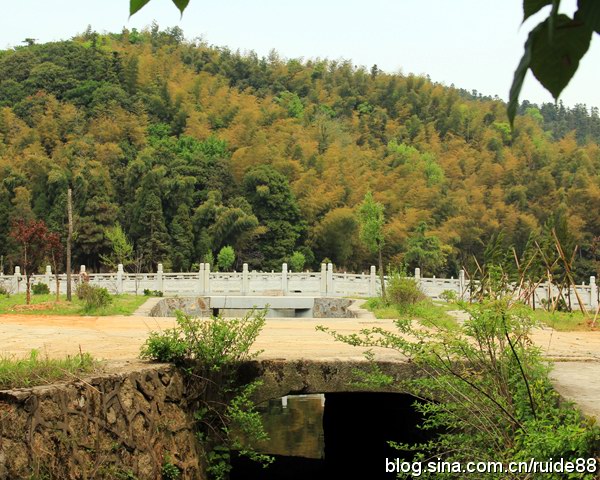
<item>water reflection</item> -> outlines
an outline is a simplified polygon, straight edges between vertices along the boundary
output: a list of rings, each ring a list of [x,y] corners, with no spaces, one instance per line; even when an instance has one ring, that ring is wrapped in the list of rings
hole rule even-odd
[[[261,414],[266,432],[270,436],[268,441],[258,443],[255,447],[261,452],[276,455],[310,458],[315,459],[322,459],[324,455],[324,440],[323,417],[325,397],[322,393],[313,395],[292,395],[285,397],[271,400],[266,404],[261,405],[257,408]]]

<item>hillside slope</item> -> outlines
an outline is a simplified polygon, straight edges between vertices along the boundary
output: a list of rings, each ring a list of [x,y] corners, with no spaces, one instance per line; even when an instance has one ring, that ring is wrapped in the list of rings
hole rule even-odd
[[[8,233],[12,219],[40,217],[56,231],[64,232],[66,191],[70,184],[74,190],[76,225],[75,262],[102,269],[101,255],[110,250],[105,230],[119,221],[150,269],[160,261],[173,270],[185,270],[226,245],[233,245],[240,261],[248,261],[253,268],[272,269],[296,250],[303,251],[313,268],[326,257],[341,268],[364,270],[375,259],[359,244],[356,207],[369,189],[386,208],[386,260],[421,266],[427,274],[456,275],[459,268],[513,247],[521,256],[533,239],[547,242],[554,227],[568,249],[579,243],[577,273],[581,279],[594,272],[600,225],[600,151],[593,139],[600,137],[597,110],[568,110],[524,104],[511,136],[503,103],[430,82],[426,77],[394,75],[353,66],[350,62],[282,60],[274,52],[267,59],[185,41],[178,28],[160,32],[155,25],[149,31],[102,35],[89,31],[71,41],[30,46],[0,52],[0,251],[9,266],[15,261]]]

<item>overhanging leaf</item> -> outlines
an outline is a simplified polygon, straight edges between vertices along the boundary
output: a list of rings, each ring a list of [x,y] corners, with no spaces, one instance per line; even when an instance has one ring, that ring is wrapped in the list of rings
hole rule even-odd
[[[582,21],[591,29],[595,31],[600,34],[600,2],[597,0],[578,0],[578,10],[575,15],[575,19]]]
[[[552,0],[524,0],[523,3],[524,17],[523,21],[525,21],[531,16],[539,11],[545,6],[552,4]]]
[[[558,11],[560,4],[560,0],[552,0],[552,8],[548,20],[549,30],[548,28],[549,36],[549,42],[552,43],[553,41],[553,37],[556,26],[556,21],[558,17]]]
[[[150,0],[130,0],[130,16],[133,15],[146,5]]]
[[[189,3],[189,0],[172,0],[173,2],[177,7],[180,11],[183,16],[184,9],[185,10]]]
[[[524,81],[527,72],[530,66],[532,52],[532,48],[534,36],[541,29],[542,25],[541,24],[531,31],[525,44],[523,56],[515,72],[509,95],[509,101],[507,111],[508,117],[512,128],[514,120],[518,106],[518,100]]]
[[[540,24],[541,28],[532,30],[533,40],[531,52],[530,67],[534,75],[540,82],[556,99],[567,85],[577,70],[580,60],[587,51],[591,40],[592,30],[581,22],[573,20],[565,15],[558,15],[555,20],[555,29],[550,41],[549,18]]]

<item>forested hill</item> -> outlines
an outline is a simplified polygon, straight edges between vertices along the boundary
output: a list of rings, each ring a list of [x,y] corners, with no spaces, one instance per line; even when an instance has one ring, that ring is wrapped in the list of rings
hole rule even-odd
[[[302,251],[313,268],[328,257],[340,268],[364,270],[376,259],[359,243],[357,207],[369,189],[385,205],[386,229],[385,260],[421,266],[428,274],[455,275],[459,267],[513,245],[520,256],[532,238],[547,240],[554,226],[567,247],[580,244],[578,272],[581,278],[592,273],[596,238],[600,233],[600,155],[597,111],[578,113],[577,131],[567,131],[569,111],[563,112],[560,132],[550,120],[548,107],[523,106],[512,137],[502,102],[475,98],[417,76],[389,75],[375,68],[355,68],[351,62],[282,60],[274,53],[266,59],[185,41],[178,28],[160,32],[156,26],[147,31],[102,35],[89,31],[73,41],[26,46],[0,53],[0,251],[6,267],[15,262],[8,232],[14,218],[43,218],[53,230],[65,233],[67,187],[73,187],[75,214],[75,262],[102,269],[101,255],[110,249],[106,229],[119,222],[149,268],[161,262],[174,271],[185,270],[229,244],[234,247],[240,262],[249,261],[251,268],[274,269],[294,251]]]

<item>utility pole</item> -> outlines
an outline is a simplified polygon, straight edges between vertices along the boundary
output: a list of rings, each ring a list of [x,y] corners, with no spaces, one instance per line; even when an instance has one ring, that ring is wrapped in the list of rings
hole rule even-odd
[[[67,198],[68,231],[66,249],[66,264],[67,286],[67,301],[72,301],[71,266],[71,255],[73,228],[72,205],[72,189],[68,187]]]

